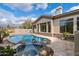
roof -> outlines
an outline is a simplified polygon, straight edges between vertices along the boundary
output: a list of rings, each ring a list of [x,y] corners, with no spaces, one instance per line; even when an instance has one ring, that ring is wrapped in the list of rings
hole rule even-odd
[[[61,14],[58,15],[53,17],[53,19],[57,19],[58,18],[70,16],[75,14],[79,14],[79,9],[78,9],[68,12]]]
[[[33,22],[31,23],[33,24],[37,22],[42,18],[51,19],[54,17],[50,16],[44,15],[42,16],[41,16],[36,20]]]
[[[68,12],[61,14],[54,16],[49,16],[45,15],[41,16],[36,20],[31,24],[33,24],[37,22],[42,18],[50,19],[54,20],[60,18],[70,16],[75,14],[79,14],[79,9],[78,9]]]

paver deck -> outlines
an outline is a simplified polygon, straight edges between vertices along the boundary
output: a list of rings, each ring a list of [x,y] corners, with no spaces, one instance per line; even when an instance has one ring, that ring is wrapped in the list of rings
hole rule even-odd
[[[74,42],[70,42],[63,40],[58,40],[56,41],[51,43],[49,46],[53,48],[52,49],[54,50],[54,56],[74,56]]]
[[[58,39],[59,38],[45,36],[41,35],[37,35],[35,36],[43,37],[47,38],[51,40],[51,44],[47,45],[50,46],[54,51],[54,56],[74,56],[74,49],[75,43],[70,41]]]

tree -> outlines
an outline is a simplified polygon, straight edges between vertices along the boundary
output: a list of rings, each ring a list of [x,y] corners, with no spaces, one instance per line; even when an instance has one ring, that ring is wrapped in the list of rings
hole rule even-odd
[[[0,42],[1,44],[3,39],[2,36],[2,31],[0,29]]]
[[[27,19],[22,25],[22,28],[27,29],[31,29],[32,27],[32,20],[31,19]]]
[[[0,43],[2,43],[4,38],[8,36],[9,36],[9,32],[7,30],[3,29],[1,30],[0,31]]]

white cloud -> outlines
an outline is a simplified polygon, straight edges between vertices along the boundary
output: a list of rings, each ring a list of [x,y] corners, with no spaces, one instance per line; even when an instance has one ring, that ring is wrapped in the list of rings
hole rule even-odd
[[[54,9],[50,11],[50,15],[56,16],[55,15],[55,13],[56,9]]]
[[[33,21],[37,19],[37,17],[33,17],[29,16],[26,17],[22,16],[24,17],[20,17],[16,18],[18,19],[16,22],[16,23],[21,24],[25,22],[27,20],[32,20]]]
[[[18,24],[23,22],[29,18],[32,18],[30,17],[26,17],[20,16],[22,17],[16,17],[11,13],[10,12],[3,9],[0,9],[0,24],[11,24],[9,25],[14,24]]]
[[[79,9],[79,5],[75,6],[74,6],[70,8],[70,9],[65,12],[68,12],[74,10]]]
[[[25,11],[32,11],[33,9],[34,8],[38,10],[39,9],[45,9],[49,6],[48,5],[47,3],[37,3],[35,7],[32,3],[9,3],[5,5],[12,6],[10,7],[14,10],[15,9],[19,9]]]
[[[37,3],[35,7],[32,3],[7,3],[6,5],[10,7],[10,8],[14,10],[17,9],[21,10],[26,12],[31,11],[35,8],[36,10],[41,9],[47,9],[48,5],[47,3]]]
[[[33,14],[32,16],[27,16],[27,17],[21,16],[21,17],[15,17],[15,15],[12,13],[6,10],[3,9],[0,9],[0,27],[2,25],[10,24],[10,25],[14,26],[14,25],[22,24],[24,21],[27,20],[29,17],[30,19],[35,20],[38,18],[34,17],[35,15]],[[33,8],[31,4],[10,4],[10,6],[13,6],[12,8],[19,8],[23,10],[23,9],[25,10],[26,9],[29,8],[28,10],[31,10]],[[8,5],[8,4],[7,4]],[[21,7],[20,6],[21,6]],[[29,7],[30,7],[30,8]],[[25,8],[25,9],[24,9]]]
[[[11,26],[17,26],[19,24],[23,23],[24,21],[27,17],[26,18],[22,17],[19,18],[14,16],[13,14],[3,9],[0,9],[0,26],[7,26],[9,24]]]
[[[62,14],[62,6],[59,6],[55,8],[50,11],[50,15],[55,16],[61,14]],[[59,9],[59,10],[58,11],[58,9]]]
[[[38,18],[31,18],[33,21],[37,19]]]
[[[36,5],[36,9],[38,10],[39,9],[45,9],[49,6],[48,5],[47,3],[40,3]]]
[[[21,16],[23,17],[18,17],[18,20],[16,21],[22,21],[27,20],[28,17],[27,17]]]
[[[12,13],[11,13],[3,9],[0,9],[0,22],[3,22],[7,23],[8,21],[9,24],[13,22],[11,21],[14,20],[15,22],[16,18]],[[3,24],[4,24],[5,23],[3,23]]]
[[[18,24],[23,24],[24,22],[25,21],[22,21],[18,22]]]
[[[26,17],[19,17],[18,20],[19,18],[18,22],[22,22],[30,19],[33,21],[37,19],[37,17],[34,17],[28,16]]]
[[[3,22],[6,22],[6,19],[4,18],[0,20]]]
[[[32,11],[34,6],[30,3],[9,3],[5,5],[11,6],[12,9],[19,9],[25,11]]]

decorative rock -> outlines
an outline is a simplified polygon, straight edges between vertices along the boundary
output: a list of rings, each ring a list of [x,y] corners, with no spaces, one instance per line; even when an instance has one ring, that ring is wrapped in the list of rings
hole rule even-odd
[[[32,39],[32,43],[36,43],[37,41],[34,39]]]
[[[44,40],[43,43],[48,44],[52,43],[51,42],[48,38],[47,40]]]
[[[40,53],[40,56],[47,56],[48,52],[46,50],[42,50]]]
[[[54,52],[50,47],[44,46],[44,47],[40,49],[39,55],[42,56],[53,56]]]

